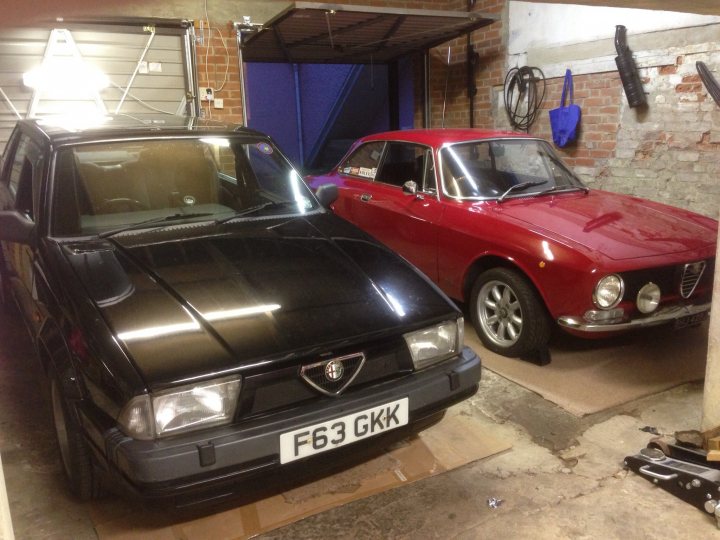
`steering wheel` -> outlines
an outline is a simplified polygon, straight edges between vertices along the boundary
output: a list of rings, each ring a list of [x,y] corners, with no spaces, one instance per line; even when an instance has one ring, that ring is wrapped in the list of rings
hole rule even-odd
[[[98,207],[98,213],[112,213],[124,211],[129,211],[148,210],[149,207],[137,199],[122,197],[107,199]]]

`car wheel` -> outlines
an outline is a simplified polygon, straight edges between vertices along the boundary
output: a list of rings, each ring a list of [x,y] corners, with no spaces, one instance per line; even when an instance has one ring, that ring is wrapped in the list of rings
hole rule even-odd
[[[56,376],[51,378],[51,398],[53,417],[57,440],[64,469],[71,492],[82,501],[86,501],[96,498],[100,495],[100,489],[94,471],[89,448],[81,433],[79,423],[62,391],[61,385]]]
[[[484,346],[492,351],[505,356],[516,357],[533,353],[546,347],[550,337],[550,324],[544,307],[534,289],[524,277],[514,270],[502,268],[495,268],[485,272],[478,277],[471,292],[471,316],[474,327]]]

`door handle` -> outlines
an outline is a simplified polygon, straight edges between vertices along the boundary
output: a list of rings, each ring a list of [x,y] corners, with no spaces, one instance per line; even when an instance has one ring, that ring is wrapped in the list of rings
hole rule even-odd
[[[372,199],[372,195],[370,194],[365,193],[360,196],[360,200],[364,202],[368,202]]]

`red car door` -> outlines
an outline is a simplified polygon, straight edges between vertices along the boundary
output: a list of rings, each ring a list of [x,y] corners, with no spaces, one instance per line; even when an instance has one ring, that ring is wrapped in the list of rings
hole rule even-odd
[[[438,226],[443,210],[438,198],[433,155],[431,149],[421,145],[398,142],[388,142],[379,165],[372,179],[358,180],[347,195],[352,198],[351,221],[409,260],[434,281],[438,280]]]

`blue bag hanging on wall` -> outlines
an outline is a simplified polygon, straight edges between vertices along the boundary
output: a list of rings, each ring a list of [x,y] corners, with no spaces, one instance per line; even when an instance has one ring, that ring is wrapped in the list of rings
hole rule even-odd
[[[560,107],[549,111],[550,122],[551,126],[553,141],[559,147],[564,147],[575,140],[577,136],[577,128],[580,120],[581,110],[579,106],[574,104],[573,83],[571,71],[567,68],[565,76]],[[569,92],[569,103],[566,107],[566,97]]]

